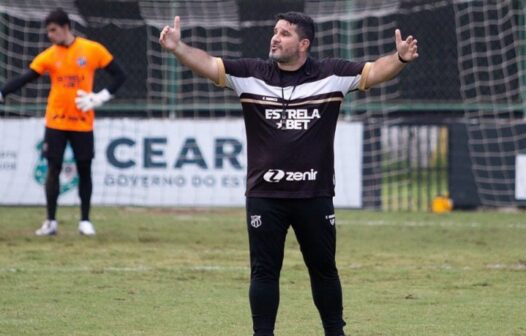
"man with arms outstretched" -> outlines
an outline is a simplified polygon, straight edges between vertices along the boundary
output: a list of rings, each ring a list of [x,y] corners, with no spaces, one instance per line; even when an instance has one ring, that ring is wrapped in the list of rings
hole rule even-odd
[[[251,275],[249,295],[255,336],[272,336],[279,303],[279,277],[283,261],[285,238],[290,225],[294,230],[309,272],[314,302],[320,314],[326,336],[344,336],[344,327],[341,286],[335,261],[336,239],[335,217],[332,199],[334,195],[334,158],[333,143],[340,106],[346,93],[359,89],[364,90],[393,78],[410,62],[418,57],[416,39],[410,36],[403,41],[399,29],[395,33],[396,51],[373,62],[357,63],[341,59],[315,60],[308,55],[314,39],[315,29],[313,19],[301,13],[290,12],[277,15],[268,60],[245,59],[231,60],[214,57],[181,41],[180,18],[175,16],[173,27],[165,26],[160,35],[160,44],[175,55],[179,61],[197,74],[213,81],[216,85],[234,90],[239,97],[242,105],[247,137],[248,166],[247,170],[246,215],[250,249]]]

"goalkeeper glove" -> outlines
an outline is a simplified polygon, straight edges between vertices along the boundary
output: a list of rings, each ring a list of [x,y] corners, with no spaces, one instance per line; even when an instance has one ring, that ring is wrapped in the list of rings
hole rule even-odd
[[[90,92],[90,93],[80,90],[77,91],[77,97],[75,98],[75,102],[78,109],[83,110],[81,111],[86,112],[92,109],[100,106],[111,99],[112,97],[107,89],[103,89],[97,93]]]

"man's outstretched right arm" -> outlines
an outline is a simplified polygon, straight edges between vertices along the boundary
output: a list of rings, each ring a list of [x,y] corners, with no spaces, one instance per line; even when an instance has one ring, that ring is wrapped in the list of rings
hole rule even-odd
[[[194,72],[199,75],[209,79],[215,83],[220,85],[220,80],[219,76],[220,72],[220,63],[217,59],[201,49],[194,48],[181,41],[180,17],[176,16],[174,19],[174,27],[165,26],[160,35],[159,41],[162,47],[172,52],[181,63],[189,68]]]
[[[10,80],[6,82],[4,86],[0,91],[0,103],[2,103],[5,98],[5,96],[11,93],[16,91],[22,87],[26,84],[40,77],[40,74],[32,69],[30,69],[20,76],[16,78]]]

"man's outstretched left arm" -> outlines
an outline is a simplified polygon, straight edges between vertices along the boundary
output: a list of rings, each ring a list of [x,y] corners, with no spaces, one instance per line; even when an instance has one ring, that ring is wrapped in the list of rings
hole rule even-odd
[[[381,57],[371,64],[369,72],[366,81],[366,89],[392,79],[397,76],[406,64],[414,60],[418,57],[417,40],[410,35],[404,40],[402,40],[400,29],[396,29],[395,33],[396,49],[396,53]]]

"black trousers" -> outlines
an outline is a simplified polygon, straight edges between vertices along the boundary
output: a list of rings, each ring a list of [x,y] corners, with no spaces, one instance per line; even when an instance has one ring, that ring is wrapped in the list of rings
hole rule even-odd
[[[336,229],[333,203],[331,198],[293,199],[259,198],[248,197],[246,201],[248,234],[249,238],[251,269],[251,280],[249,294],[255,336],[272,336],[279,303],[279,278],[283,260],[285,240],[289,226],[292,226],[301,249],[304,260],[309,272],[313,299],[320,315],[326,336],[342,336],[345,323],[342,316],[342,291],[338,273],[335,262],[336,242]]]
[[[81,202],[81,220],[89,220],[92,190],[91,162],[94,156],[94,135],[92,131],[88,132],[84,132],[68,131],[46,128],[45,133],[43,149],[43,156],[47,159],[48,167],[45,186],[46,194],[47,219],[51,220],[55,220],[60,187],[60,180],[59,178],[62,167],[65,149],[69,141],[74,154],[79,180],[79,195]]]

